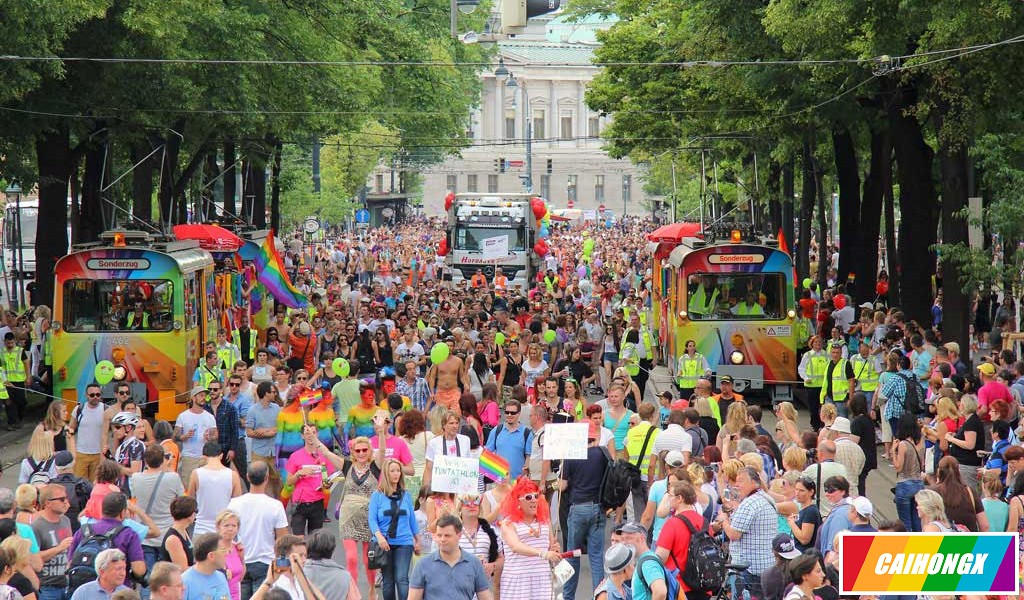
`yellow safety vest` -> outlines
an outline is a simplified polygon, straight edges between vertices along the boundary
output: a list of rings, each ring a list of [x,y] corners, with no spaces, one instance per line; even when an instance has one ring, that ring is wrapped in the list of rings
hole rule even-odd
[[[841,343],[845,344],[846,343],[841,340],[837,340],[831,339],[827,342],[826,348],[826,352],[830,352],[833,347],[837,344]]]
[[[546,276],[544,278],[544,282],[548,292],[554,295],[555,291],[555,287],[559,281],[557,276],[553,279]]]
[[[877,390],[879,379],[879,374],[875,369],[870,359],[864,359],[859,355],[851,359],[851,360],[858,385],[862,392],[872,392]]]
[[[219,359],[220,359],[223,369],[224,369],[230,372],[237,360],[233,347],[223,347],[216,350]]]
[[[679,359],[677,369],[677,383],[680,388],[691,389],[695,387],[698,378],[703,374],[702,369],[704,361],[704,357],[699,353],[695,353],[693,358],[684,353]]]
[[[834,402],[841,402],[846,400],[847,395],[849,388],[849,383],[846,377],[846,369],[847,359],[840,359],[835,365],[832,372],[831,383],[831,389],[832,393],[831,397]],[[823,385],[820,394],[820,401],[823,403],[826,397],[827,387]]]
[[[3,356],[3,366],[9,381],[13,383],[24,383],[27,379],[27,375],[24,363],[22,359],[23,349],[19,347],[16,347],[9,351],[5,349],[2,354]]]
[[[619,363],[632,378],[639,374],[639,358],[636,349],[636,344],[629,342],[623,342],[620,348],[619,359]]]
[[[0,368],[0,400],[5,400],[9,399],[9,394],[4,384],[8,381],[5,369]]]
[[[719,427],[721,427],[722,421],[721,416],[721,412],[719,404],[717,399],[713,397],[708,397],[709,405],[711,410],[712,416],[716,421]]]
[[[134,311],[128,312],[126,328],[131,328],[134,326],[136,313]],[[142,312],[142,328],[147,330],[150,326],[149,321],[150,317],[147,312]]]
[[[214,381],[222,381],[222,373],[219,367],[215,367],[211,369],[204,364],[197,369],[198,375],[198,384],[205,389],[208,389],[209,385]]]
[[[755,304],[751,307],[748,307],[745,303],[739,303],[737,306],[737,316],[763,316],[764,313],[763,310],[759,304]]]
[[[44,361],[44,365],[48,366],[52,366],[52,333],[49,329],[46,333],[44,342],[43,347]]]
[[[718,288],[714,289],[710,299],[708,299],[704,286],[700,285],[697,289],[691,296],[688,302],[687,306],[690,313],[704,315],[711,311],[718,301],[719,292]]]
[[[827,367],[830,361],[829,357],[823,352],[819,351],[818,355],[813,353],[809,360],[808,377],[807,387],[822,387]]]
[[[660,430],[657,427],[645,422],[640,425],[632,427],[627,433],[626,438],[626,449],[630,457],[630,461],[638,467],[642,475],[646,475],[649,469],[651,453]],[[649,430],[654,430],[650,437],[646,450],[643,449],[643,442]],[[645,455],[641,457],[638,455],[643,451]]]
[[[257,343],[257,333],[255,329],[250,328],[249,339],[250,337],[249,346],[250,351],[248,357],[243,357],[250,361],[255,360],[255,356]],[[235,329],[232,333],[233,342],[240,352],[241,346],[241,342],[239,330]]]

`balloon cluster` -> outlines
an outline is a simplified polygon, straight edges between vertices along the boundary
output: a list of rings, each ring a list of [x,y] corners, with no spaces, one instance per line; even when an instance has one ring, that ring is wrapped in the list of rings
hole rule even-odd
[[[448,252],[448,246],[447,239],[441,239],[438,244],[436,254],[442,257],[446,256]]]
[[[449,210],[453,204],[455,198],[455,194],[453,192],[449,192],[445,197],[444,201],[444,205],[445,211]]]
[[[530,202],[532,212],[534,216],[538,221],[538,237],[540,238],[534,246],[534,250],[540,257],[544,256],[550,251],[545,240],[550,236],[551,224],[550,212],[542,198],[534,197]]]

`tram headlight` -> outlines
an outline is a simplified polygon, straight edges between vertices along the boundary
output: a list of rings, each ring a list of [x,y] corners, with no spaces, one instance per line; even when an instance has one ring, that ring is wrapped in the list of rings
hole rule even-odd
[[[123,365],[119,365],[114,368],[114,372],[113,379],[116,381],[123,381],[127,376],[127,370]]]
[[[173,326],[174,330],[179,331],[182,329],[183,325],[181,321],[179,320],[175,320],[173,324]]]
[[[59,331],[61,328],[61,323],[58,321],[55,321],[51,322],[51,328],[55,331]]]
[[[743,363],[744,359],[744,356],[742,352],[735,350],[730,355],[730,362],[735,365],[739,365]]]
[[[688,314],[687,311],[683,310],[682,310],[678,312],[679,316],[679,317],[684,319],[688,318]]]
[[[787,312],[787,314],[788,318],[792,319],[796,317],[796,312],[792,309]]]

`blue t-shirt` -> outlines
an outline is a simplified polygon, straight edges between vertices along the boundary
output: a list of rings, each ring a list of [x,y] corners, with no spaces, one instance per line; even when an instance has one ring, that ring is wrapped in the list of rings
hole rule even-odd
[[[654,556],[655,560],[647,560],[637,569],[634,572],[631,584],[632,600],[650,600],[651,595],[649,586],[658,580],[665,581],[665,571],[660,560],[653,551],[648,551],[637,557],[637,565],[641,565],[640,560],[647,556]],[[641,579],[641,572],[642,570],[643,582]],[[643,581],[647,582],[647,586],[644,585]]]
[[[667,491],[667,479],[660,479],[651,484],[649,494],[648,501],[652,503],[657,507],[663,498]],[[658,517],[655,510],[655,515],[652,524],[652,540],[657,541],[661,530],[667,518]]]
[[[34,531],[30,525],[18,522],[16,522],[16,526],[18,535],[30,541],[30,552],[33,554],[37,554],[41,551]]]
[[[201,574],[193,567],[186,570],[182,575],[182,579],[184,586],[184,593],[183,600],[231,600],[230,592],[227,579],[224,573],[220,571],[216,571],[210,575]]]
[[[265,408],[259,403],[255,403],[248,409],[247,418],[247,426],[256,429],[263,429],[268,428],[277,430],[277,420],[281,407],[275,403],[271,403]],[[264,438],[252,438],[252,453],[261,456],[274,456],[275,452],[275,436],[271,436]]]

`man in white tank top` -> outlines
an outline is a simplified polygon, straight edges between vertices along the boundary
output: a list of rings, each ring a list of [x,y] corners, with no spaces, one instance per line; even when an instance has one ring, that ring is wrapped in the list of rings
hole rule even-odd
[[[220,459],[222,454],[220,445],[215,441],[207,441],[203,447],[203,455],[206,460],[205,465],[196,469],[191,473],[187,491],[188,495],[195,497],[197,501],[197,512],[194,535],[216,532],[215,520],[218,513],[226,508],[231,498],[241,495],[243,491],[238,473],[223,465]]]
[[[104,416],[105,408],[101,401],[101,389],[99,385],[91,384],[86,387],[86,402],[78,404],[73,410],[69,420],[68,433],[75,436],[76,446],[74,474],[90,481],[95,481],[96,473],[104,448],[107,435]]]

